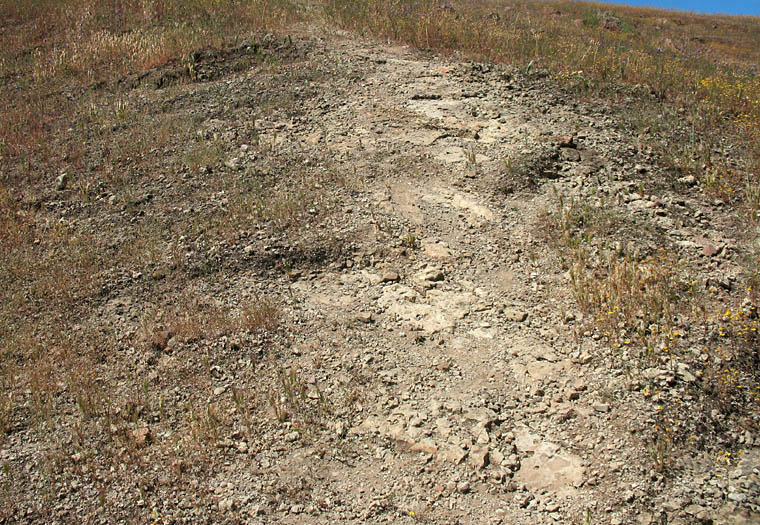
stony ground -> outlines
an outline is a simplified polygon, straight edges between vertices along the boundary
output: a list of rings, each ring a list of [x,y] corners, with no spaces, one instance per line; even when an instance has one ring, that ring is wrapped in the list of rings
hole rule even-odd
[[[334,35],[327,39],[313,36],[265,40],[264,51],[245,44],[229,55],[198,56],[192,70],[167,68],[125,81],[124,104],[147,123],[193,122],[180,142],[167,138],[155,166],[142,166],[141,190],[127,194],[108,187],[83,204],[66,176],[40,189],[37,199],[53,218],[109,243],[129,242],[140,227],[158,224],[156,253],[102,276],[102,289],[82,325],[109,335],[96,369],[114,398],[133,400],[111,413],[84,419],[61,391],[52,424],[21,422],[8,434],[0,455],[15,480],[8,489],[6,522],[163,522],[328,523],[334,522],[451,523],[757,523],[760,518],[760,437],[754,428],[697,427],[701,446],[666,451],[655,446],[658,404],[648,393],[687,400],[700,375],[689,363],[658,362],[633,367],[628,351],[592,329],[571,292],[571,275],[555,242],[564,233],[552,214],[571,201],[619,218],[604,241],[635,257],[666,255],[687,263],[697,283],[725,294],[742,274],[743,240],[733,227],[733,213],[704,194],[691,178],[669,183],[646,138],[633,134],[605,104],[558,93],[541,74],[426,55],[416,51]],[[278,312],[276,330],[188,328],[217,310],[237,312],[265,302]],[[716,450],[727,441],[741,446],[741,456],[716,462]],[[703,405],[694,405],[686,419],[701,420]],[[59,428],[53,441],[44,429]]]

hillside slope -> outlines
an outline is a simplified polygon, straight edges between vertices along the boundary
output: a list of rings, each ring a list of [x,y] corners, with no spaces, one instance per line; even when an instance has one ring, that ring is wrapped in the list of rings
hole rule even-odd
[[[67,128],[48,136],[45,148],[62,156],[49,172],[33,153],[6,152],[2,182],[3,289],[0,519],[7,523],[148,522],[633,523],[753,523],[760,519],[760,458],[756,227],[741,204],[715,194],[702,178],[676,170],[658,144],[669,140],[667,127],[634,127],[624,109],[640,100],[636,89],[606,99],[562,85],[544,69],[484,63],[359,37],[353,33],[302,27],[290,36],[263,34],[69,92],[79,109]]]

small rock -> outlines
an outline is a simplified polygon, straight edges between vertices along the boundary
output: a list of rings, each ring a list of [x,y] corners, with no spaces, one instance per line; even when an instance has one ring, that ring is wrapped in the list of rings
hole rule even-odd
[[[214,396],[218,396],[222,394],[227,390],[227,386],[225,385],[223,386],[221,386],[214,388],[213,393]]]
[[[65,190],[67,186],[69,181],[69,177],[66,173],[62,173],[62,174],[55,178],[55,189],[59,191],[61,191]]]
[[[610,407],[608,403],[597,403],[593,406],[594,410],[601,413],[605,413],[609,412],[610,408]]]
[[[677,499],[668,499],[661,504],[661,507],[665,510],[669,512],[674,512],[681,509],[683,505],[681,501]]]
[[[705,256],[711,257],[717,255],[720,251],[720,249],[714,245],[709,243],[708,243],[703,246],[703,252]]]
[[[580,392],[585,391],[587,387],[586,382],[582,379],[580,378],[575,380],[572,386],[573,390]]]
[[[515,499],[515,501],[520,508],[524,508],[527,507],[533,498],[533,496],[529,493],[523,493],[525,494],[518,495]]]
[[[132,435],[136,445],[140,446],[145,444],[146,442],[150,440],[150,431],[148,427],[142,427],[132,431]]]
[[[235,510],[236,506],[236,502],[231,498],[227,498],[219,501],[218,505],[220,512],[229,512]]]
[[[457,492],[461,494],[466,494],[470,492],[471,488],[470,483],[467,481],[464,481],[457,483],[456,488]]]
[[[685,382],[690,383],[694,382],[698,379],[690,372],[688,364],[683,363],[679,363],[677,366],[677,373]]]
[[[441,281],[444,279],[444,275],[442,271],[438,268],[434,267],[427,267],[416,274],[415,279],[425,288],[429,288],[433,286],[433,283]]]
[[[367,323],[371,323],[374,321],[373,314],[370,312],[362,312],[356,315],[356,320],[362,323],[369,324]]]
[[[427,454],[434,455],[438,453],[438,449],[435,443],[432,439],[424,439],[420,441],[415,443],[411,447],[412,452],[421,452]]]
[[[461,447],[454,445],[455,446],[450,446],[443,450],[439,452],[437,457],[441,461],[447,461],[455,465],[457,465],[461,463],[467,455],[467,451],[463,450]]]
[[[287,433],[284,437],[286,441],[291,442],[297,441],[299,438],[299,433],[296,431],[292,431],[294,432]]]
[[[513,471],[517,471],[521,466],[521,462],[519,458],[516,454],[510,454],[507,458],[502,461],[502,466],[506,467]]]
[[[696,178],[692,175],[687,175],[689,176],[685,176],[678,179],[678,182],[687,186],[693,186],[697,184],[697,182]]]
[[[696,516],[700,513],[706,509],[702,506],[697,504],[690,504],[684,508],[684,512],[689,515]]]
[[[557,415],[560,421],[566,421],[573,418],[577,416],[577,413],[575,409],[570,407],[559,410],[557,413]]]
[[[509,320],[516,322],[523,322],[527,317],[527,312],[514,308],[506,308],[504,311],[504,316]]]
[[[381,281],[382,283],[391,282],[395,282],[399,281],[400,277],[398,273],[394,271],[386,271],[388,272],[383,273],[381,277]]]
[[[473,446],[469,454],[469,462],[475,469],[480,470],[484,468],[488,465],[489,461],[489,451],[488,447],[480,446]]]

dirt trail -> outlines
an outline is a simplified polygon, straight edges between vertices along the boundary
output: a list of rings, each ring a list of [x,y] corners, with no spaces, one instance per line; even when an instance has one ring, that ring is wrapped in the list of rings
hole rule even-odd
[[[593,409],[581,409],[591,420],[557,428],[549,422],[566,419],[571,405],[547,401],[580,377],[580,369],[569,359],[574,347],[571,327],[562,328],[561,310],[544,291],[545,283],[562,277],[537,273],[526,259],[544,195],[499,200],[494,189],[506,161],[518,148],[558,129],[526,123],[526,107],[504,98],[515,89],[507,72],[482,73],[468,65],[424,60],[407,49],[350,48],[343,52],[370,65],[366,77],[344,89],[346,108],[323,116],[324,146],[346,156],[374,174],[362,199],[349,205],[356,224],[369,226],[362,244],[370,261],[294,283],[294,316],[312,320],[306,332],[316,335],[319,346],[347,347],[348,355],[340,356],[339,367],[353,369],[371,382],[362,399],[363,409],[340,425],[346,440],[362,442],[364,450],[352,465],[332,472],[339,479],[337,491],[356,504],[359,519],[373,519],[378,500],[407,511],[410,519],[476,522],[508,517],[507,522],[534,521],[533,512],[544,511],[546,522],[565,519],[559,508],[582,506],[585,471],[592,458],[578,455],[576,428],[593,430]],[[314,357],[303,350],[303,367]],[[549,393],[541,390],[546,384],[555,385]]]

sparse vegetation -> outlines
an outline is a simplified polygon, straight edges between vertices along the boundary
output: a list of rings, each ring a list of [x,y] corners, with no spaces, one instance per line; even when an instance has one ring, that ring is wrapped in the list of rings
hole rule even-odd
[[[0,449],[30,442],[31,449],[2,462],[0,521],[26,514],[39,521],[75,519],[54,510],[59,494],[72,493],[92,508],[76,519],[123,519],[123,505],[141,509],[138,520],[197,519],[191,508],[217,509],[213,478],[232,453],[255,455],[273,444],[259,442],[262,429],[282,440],[302,440],[331,428],[326,421],[337,413],[366,409],[369,378],[377,371],[372,357],[362,357],[362,370],[331,361],[327,387],[301,366],[306,358],[283,364],[291,346],[290,308],[301,300],[269,284],[284,274],[289,284],[313,268],[348,268],[384,257],[383,249],[369,250],[356,259],[342,238],[341,197],[364,193],[387,152],[378,150],[361,168],[345,166],[356,152],[327,128],[307,137],[297,134],[305,100],[322,96],[319,79],[362,74],[341,63],[296,68],[309,55],[296,47],[289,33],[345,30],[430,51],[514,66],[502,81],[547,82],[578,103],[601,104],[663,170],[645,182],[648,187],[683,188],[694,177],[706,202],[724,207],[750,260],[740,282],[707,280],[672,254],[624,240],[656,234],[615,210],[605,195],[588,202],[561,197],[542,222],[582,317],[576,324],[577,337],[594,337],[608,346],[603,359],[621,362],[631,387],[654,415],[643,444],[657,473],[676,472],[680,451],[707,451],[721,467],[735,463],[744,446],[725,429],[757,434],[760,387],[757,265],[748,246],[756,241],[760,209],[760,21],[751,17],[712,17],[574,2],[351,0],[68,0],[0,0],[0,431]],[[557,176],[553,148],[510,156],[496,182],[503,198]],[[374,237],[402,249],[404,258],[422,256],[423,227],[376,216],[370,204]],[[180,487],[186,499],[173,518],[161,515],[166,487]],[[472,142],[465,152],[465,170],[476,179],[488,170]],[[216,80],[253,71],[242,95]],[[405,518],[433,522],[435,510],[425,504]],[[669,386],[687,381],[688,406]],[[321,157],[303,150],[310,143],[325,145]],[[438,252],[457,261],[456,250],[443,243]],[[346,326],[324,321],[320,329],[339,332]],[[342,110],[335,101],[320,106],[325,113]],[[374,129],[358,141],[370,151]],[[427,350],[428,338],[415,334],[416,345]],[[366,314],[361,322],[374,327],[376,317]],[[308,357],[317,362],[320,350],[316,344]],[[223,116],[242,124],[231,129]],[[344,426],[332,432],[345,440]]]
[[[664,250],[651,254],[626,252],[622,245],[611,241],[614,231],[617,237],[627,228],[622,217],[610,213],[604,205],[594,206],[557,195],[557,208],[546,215],[547,226],[544,231],[560,232],[547,240],[553,245],[568,271],[572,293],[586,320],[580,329],[601,338],[610,346],[606,358],[621,361],[646,399],[653,403],[657,420],[647,446],[657,472],[672,473],[678,456],[677,449],[711,449],[717,445],[705,440],[705,432],[720,428],[729,420],[744,429],[756,413],[760,380],[757,353],[757,307],[746,297],[742,307],[710,310],[723,303],[715,286],[694,280],[692,271]],[[688,406],[680,395],[671,393],[650,371],[660,369],[667,370],[691,384]],[[730,448],[737,449],[739,444],[733,443]]]

